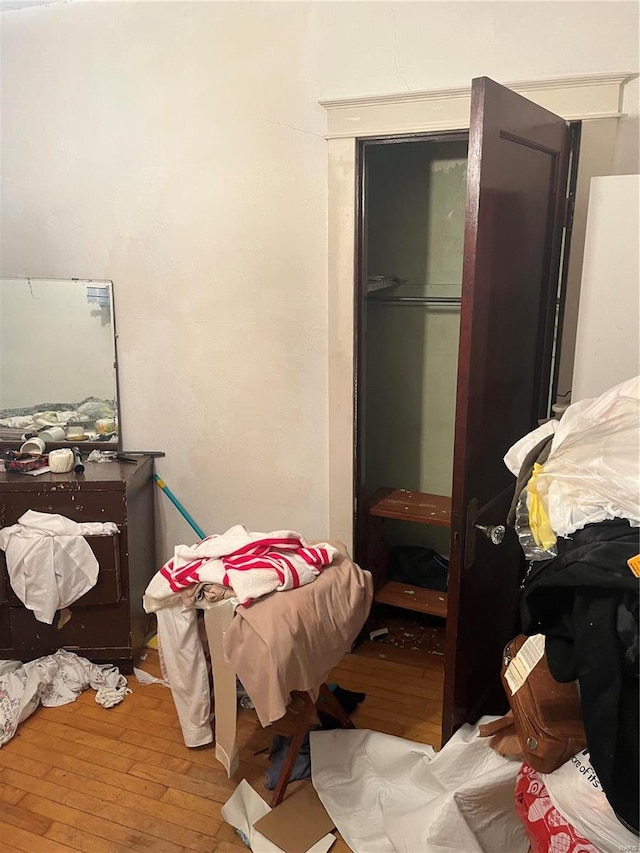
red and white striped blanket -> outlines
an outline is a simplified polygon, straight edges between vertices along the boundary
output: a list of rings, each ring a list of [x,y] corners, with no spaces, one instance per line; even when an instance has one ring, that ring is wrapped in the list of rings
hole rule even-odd
[[[297,533],[290,531],[276,531],[268,533],[249,532],[243,525],[236,525],[222,534],[210,536],[193,546],[181,545],[175,548],[174,557],[162,566],[150,582],[144,597],[145,611],[152,612],[173,603],[183,589],[201,583],[215,583],[232,588],[242,605],[248,606],[256,599],[276,590],[290,590],[311,582],[330,563],[339,552],[327,543],[311,546]]]

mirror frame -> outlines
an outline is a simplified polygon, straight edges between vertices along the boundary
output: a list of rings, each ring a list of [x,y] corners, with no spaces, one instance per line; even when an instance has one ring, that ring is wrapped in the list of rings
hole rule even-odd
[[[81,284],[100,286],[108,284],[110,288],[111,317],[113,348],[113,365],[114,375],[115,407],[118,427],[117,442],[83,440],[79,441],[71,439],[58,442],[46,442],[46,452],[57,449],[78,447],[81,452],[97,449],[107,451],[122,452],[122,429],[120,399],[117,341],[117,333],[115,307],[115,298],[113,280],[72,277],[67,279],[36,276],[12,276],[2,275],[0,279],[0,284],[5,279],[18,280],[22,279],[25,283],[42,281],[63,282],[75,282]],[[21,439],[4,439],[0,438],[0,455],[9,450],[17,451],[25,441]]]

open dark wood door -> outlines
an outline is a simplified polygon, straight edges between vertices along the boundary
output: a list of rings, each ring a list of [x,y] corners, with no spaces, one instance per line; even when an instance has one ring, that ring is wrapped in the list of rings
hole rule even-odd
[[[452,526],[443,723],[444,741],[462,722],[474,720],[481,713],[500,710],[499,671],[503,647],[514,635],[517,623],[517,600],[522,562],[521,550],[513,531],[508,531],[502,544],[495,545],[475,526],[504,524],[515,482],[502,460],[506,450],[547,414],[569,147],[569,130],[564,120],[485,77],[473,80],[472,89],[454,459]]]

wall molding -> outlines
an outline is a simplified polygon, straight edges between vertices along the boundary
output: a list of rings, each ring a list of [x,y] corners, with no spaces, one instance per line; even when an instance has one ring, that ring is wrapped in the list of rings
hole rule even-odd
[[[470,86],[452,88],[320,101],[327,112],[327,139],[356,138],[468,128],[470,109]],[[622,100],[624,85],[639,75],[631,71],[522,81],[502,84],[568,120],[580,120],[604,118],[618,118],[622,116]]]

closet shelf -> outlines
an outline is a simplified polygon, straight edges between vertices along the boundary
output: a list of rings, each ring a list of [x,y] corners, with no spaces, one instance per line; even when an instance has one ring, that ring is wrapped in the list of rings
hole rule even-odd
[[[461,297],[447,296],[387,296],[383,297],[373,296],[368,299],[369,304],[379,303],[384,304],[428,305],[432,304],[439,305],[461,305]]]
[[[437,526],[451,527],[451,500],[449,496],[436,495],[386,487],[382,487],[375,492],[368,502],[368,509],[369,515]]]
[[[448,602],[446,592],[389,581],[382,586],[374,596],[376,602],[435,616],[446,619]]]

